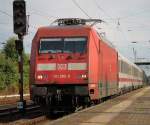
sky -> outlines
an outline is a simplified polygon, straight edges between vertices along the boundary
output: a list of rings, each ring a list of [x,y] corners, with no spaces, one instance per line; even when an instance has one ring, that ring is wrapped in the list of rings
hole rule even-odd
[[[26,52],[30,54],[31,48],[31,43],[34,36],[38,28],[39,27],[44,26],[51,25],[52,22],[58,18],[65,18],[69,17],[76,18],[74,17],[87,19],[90,18],[95,18],[102,19],[105,23],[95,25],[99,32],[104,33],[108,40],[111,41],[116,48],[119,52],[133,62],[136,54],[136,60],[150,60],[150,20],[150,0],[26,0],[26,8],[27,7],[26,12],[29,17],[29,25],[28,34],[24,38],[24,47]],[[9,37],[16,35],[13,32],[13,5],[12,7],[13,0],[0,0],[0,48],[4,47],[2,43],[7,41]]]

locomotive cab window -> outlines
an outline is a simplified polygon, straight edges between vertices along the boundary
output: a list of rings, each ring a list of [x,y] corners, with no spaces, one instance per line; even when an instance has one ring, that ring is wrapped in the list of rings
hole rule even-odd
[[[81,38],[79,37],[77,38],[57,38],[41,39],[40,42],[39,53],[82,53],[86,52],[87,40],[86,38],[81,37]]]
[[[59,39],[54,38],[50,39],[52,38],[48,39],[42,39],[40,40],[40,44],[39,53],[53,53],[62,52],[63,50],[63,43],[62,39],[58,38]]]
[[[86,51],[86,47],[87,43],[85,38],[65,38],[64,41],[64,52],[75,53],[73,52],[78,53],[84,53]]]

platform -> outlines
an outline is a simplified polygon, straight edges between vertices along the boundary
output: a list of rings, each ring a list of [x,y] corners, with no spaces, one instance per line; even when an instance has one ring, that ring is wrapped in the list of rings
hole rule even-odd
[[[62,118],[49,123],[43,123],[43,125],[88,125],[150,125],[150,87],[146,87],[142,88],[120,96],[113,99],[111,99],[98,105],[88,108],[79,112],[66,116]]]

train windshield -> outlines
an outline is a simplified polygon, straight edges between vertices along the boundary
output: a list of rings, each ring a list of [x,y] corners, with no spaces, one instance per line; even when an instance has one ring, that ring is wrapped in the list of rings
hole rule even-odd
[[[63,50],[63,40],[59,38],[54,38],[50,39],[41,39],[40,44],[39,54],[40,53],[53,53],[62,52]]]
[[[86,51],[87,39],[85,38],[80,37],[82,38],[56,38],[42,39],[40,40],[40,44],[39,53],[83,53]]]

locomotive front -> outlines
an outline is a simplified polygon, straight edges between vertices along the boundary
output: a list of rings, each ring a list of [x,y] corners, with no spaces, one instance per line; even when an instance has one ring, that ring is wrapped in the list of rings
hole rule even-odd
[[[44,104],[51,112],[58,111],[64,111],[75,110],[75,108],[88,103],[89,102],[88,85],[88,36],[89,28],[82,26],[59,26],[55,27],[47,27],[39,29],[32,43],[32,48],[30,64],[30,88],[31,96],[32,100],[39,104]]]

